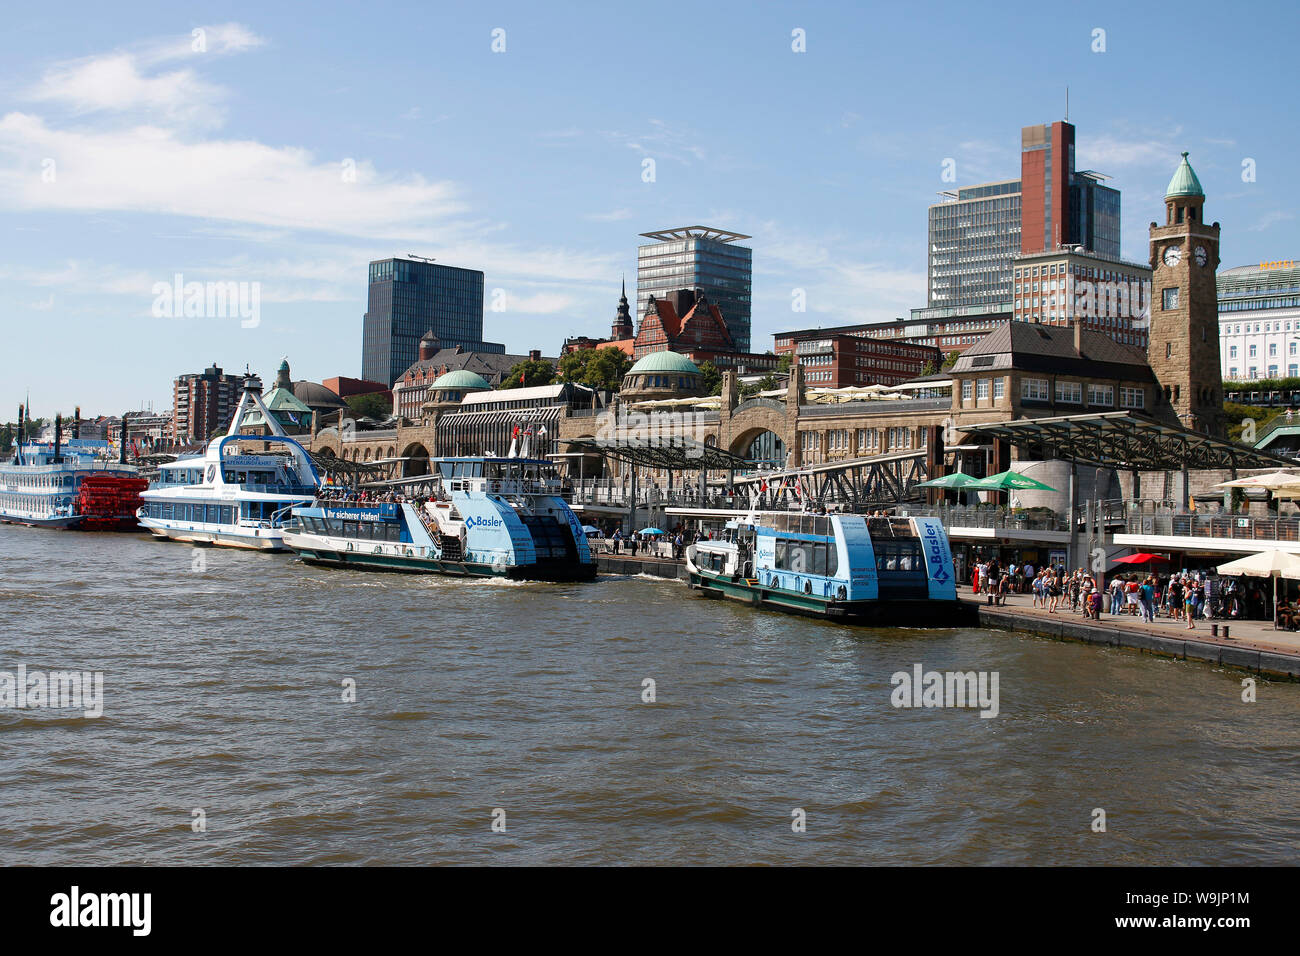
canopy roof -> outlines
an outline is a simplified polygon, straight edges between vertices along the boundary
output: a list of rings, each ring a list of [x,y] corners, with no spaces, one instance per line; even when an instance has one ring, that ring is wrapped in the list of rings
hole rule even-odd
[[[1049,457],[1109,467],[1155,471],[1178,471],[1184,469],[1296,467],[1296,462],[1267,452],[1124,411],[984,423],[963,427],[964,431],[1006,441],[1020,448],[1036,445]]]
[[[569,450],[591,452],[640,466],[697,471],[704,469],[715,470],[739,470],[751,467],[748,460],[714,446],[705,444],[683,436],[656,436],[651,438],[581,439],[569,443]]]

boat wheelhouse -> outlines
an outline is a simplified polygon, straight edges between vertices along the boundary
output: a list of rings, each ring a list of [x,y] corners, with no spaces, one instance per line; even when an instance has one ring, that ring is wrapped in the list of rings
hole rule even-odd
[[[911,626],[954,626],[969,617],[958,598],[950,547],[943,526],[937,519],[852,515],[818,515],[788,512],[752,512],[727,523],[724,537],[696,542],[685,551],[690,586],[708,596],[724,597],[788,612],[844,620]]]
[[[285,533],[285,542],[307,563],[331,567],[552,581],[587,581],[595,578],[597,567],[577,517],[560,494],[560,483],[551,460],[484,456],[432,459],[433,474],[390,484],[407,492],[401,501],[367,503],[350,500],[322,500],[293,509],[294,523]]]
[[[133,514],[140,482],[136,467],[112,459],[109,442],[76,438],[63,440],[61,419],[56,419],[54,440],[50,442],[28,441],[17,444],[11,460],[0,464],[0,522],[52,528],[116,528],[124,521],[134,524]],[[23,429],[23,412],[20,408],[19,431]]]
[[[159,478],[140,496],[144,504],[138,512],[139,524],[157,537],[192,543],[239,547],[270,551],[284,550],[283,528],[293,506],[312,502],[321,482],[310,456],[297,441],[285,435],[262,401],[260,380],[251,375],[244,381],[244,392],[227,434],[211,440],[204,453],[159,466]],[[238,429],[247,411],[257,409],[272,434],[241,434]],[[264,443],[268,450],[254,453],[241,449],[241,444]]]

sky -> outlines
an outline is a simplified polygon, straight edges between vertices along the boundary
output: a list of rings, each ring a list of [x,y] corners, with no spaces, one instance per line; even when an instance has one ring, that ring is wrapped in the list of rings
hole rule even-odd
[[[485,339],[554,356],[567,335],[608,335],[624,273],[632,296],[640,232],[704,223],[753,236],[753,348],[771,350],[773,332],[902,317],[925,302],[927,208],[941,189],[1019,176],[1019,128],[1064,118],[1067,86],[1079,169],[1099,169],[1122,191],[1123,257],[1147,261],[1147,224],[1161,214],[1163,191],[1185,149],[1207,193],[1206,216],[1223,224],[1221,268],[1300,255],[1293,190],[1299,133],[1291,108],[1300,8],[1288,3],[1052,4],[653,3],[322,3],[311,4],[134,2],[11,5],[0,40],[0,398],[10,419],[29,392],[36,416],[170,408],[172,378],[212,365],[271,376],[286,357],[297,380],[359,375],[368,261],[412,253],[485,272]],[[173,314],[167,288],[182,283],[241,283],[245,313]]]

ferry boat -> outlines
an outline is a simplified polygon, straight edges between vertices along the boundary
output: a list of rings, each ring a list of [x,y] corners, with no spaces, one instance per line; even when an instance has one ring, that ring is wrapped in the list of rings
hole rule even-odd
[[[283,527],[294,506],[313,502],[321,479],[306,449],[285,433],[262,400],[260,379],[251,375],[244,380],[244,390],[227,434],[213,439],[202,454],[183,458],[159,466],[159,478],[140,494],[143,504],[137,514],[140,525],[158,538],[184,542],[275,551],[285,550]],[[241,434],[238,429],[247,412],[256,408],[271,431],[271,435]],[[239,442],[267,443],[284,451],[241,455]]]
[[[598,570],[578,518],[562,498],[552,462],[542,459],[485,456],[431,459],[432,473],[421,484],[428,493],[424,500],[354,504],[324,500],[293,508],[294,523],[285,533],[284,541],[308,564],[332,567],[549,581],[593,581]]]
[[[787,512],[754,512],[726,523],[725,537],[697,542],[685,550],[690,587],[709,597],[723,597],[786,612],[854,622],[911,626],[952,626],[968,622],[969,608],[957,599],[955,574],[947,534],[938,519],[915,517],[869,517],[861,515],[817,515]]]
[[[135,526],[133,516],[143,482],[134,466],[112,461],[107,441],[75,438],[65,441],[62,436],[62,418],[58,417],[52,442],[29,441],[18,443],[10,460],[0,465],[0,521],[40,527],[106,530]],[[23,429],[23,410],[19,409],[19,435]]]

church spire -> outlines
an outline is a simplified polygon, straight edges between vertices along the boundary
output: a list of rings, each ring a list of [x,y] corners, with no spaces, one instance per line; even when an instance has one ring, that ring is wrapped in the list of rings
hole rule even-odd
[[[635,330],[626,293],[625,274],[622,281],[622,290],[615,319],[611,327],[611,340],[623,340],[635,337]]]

